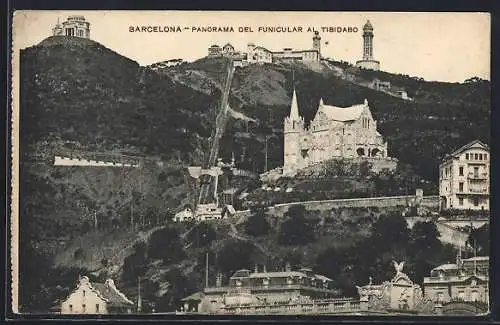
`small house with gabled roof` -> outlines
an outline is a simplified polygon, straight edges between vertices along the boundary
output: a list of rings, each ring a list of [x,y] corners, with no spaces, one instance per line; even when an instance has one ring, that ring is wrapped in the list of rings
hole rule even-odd
[[[108,279],[103,283],[91,282],[87,276],[81,276],[76,287],[65,300],[61,303],[61,314],[128,314],[132,312],[134,308],[134,303],[130,300],[121,292],[117,289],[112,279]]]

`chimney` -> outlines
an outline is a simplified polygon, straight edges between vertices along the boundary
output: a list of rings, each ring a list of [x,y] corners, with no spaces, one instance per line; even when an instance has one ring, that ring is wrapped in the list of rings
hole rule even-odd
[[[254,273],[258,273],[258,266],[256,263],[254,266]]]
[[[266,273],[267,272],[265,263],[263,267],[263,272]]]
[[[285,271],[288,272],[292,271],[291,270],[291,266],[289,262],[287,262],[285,267]]]

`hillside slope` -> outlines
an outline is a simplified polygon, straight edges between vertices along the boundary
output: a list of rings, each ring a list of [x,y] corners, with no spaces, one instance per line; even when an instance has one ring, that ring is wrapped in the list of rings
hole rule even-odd
[[[69,141],[75,141],[99,151],[104,151],[115,147],[132,146],[136,152],[147,154],[164,154],[171,155],[173,151],[187,153],[196,147],[199,135],[206,137],[210,135],[211,120],[206,117],[210,110],[215,104],[213,97],[174,83],[168,78],[163,78],[149,69],[141,67],[135,62],[118,54],[91,40],[60,37],[50,37],[39,44],[21,51],[21,122],[23,126],[22,141],[27,145],[45,139],[61,139]]]
[[[379,129],[389,144],[389,153],[403,162],[411,164],[417,172],[430,181],[436,181],[438,162],[445,154],[470,141],[477,139],[490,143],[490,82],[472,78],[463,83],[428,82],[422,79],[382,72],[356,69],[344,63],[330,61],[330,65],[336,67],[335,72],[325,66],[314,71],[301,64],[276,64],[254,65],[236,69],[232,89],[232,108],[258,121],[257,124],[234,120],[222,147],[227,156],[234,150],[237,157],[245,157],[247,167],[262,171],[264,167],[264,135],[270,135],[269,141],[271,168],[279,166],[283,159],[282,120],[289,112],[292,88],[297,90],[300,112],[308,122],[315,115],[320,97],[325,103],[340,106],[349,106],[367,99]],[[211,74],[218,59],[203,58],[193,63],[165,69],[158,73],[169,76],[184,85],[199,89],[210,89],[203,86],[220,87],[220,81]],[[363,86],[375,79],[391,82],[394,87],[404,88],[415,101],[409,101]],[[295,74],[295,85],[291,84]],[[256,160],[251,163],[247,158]]]

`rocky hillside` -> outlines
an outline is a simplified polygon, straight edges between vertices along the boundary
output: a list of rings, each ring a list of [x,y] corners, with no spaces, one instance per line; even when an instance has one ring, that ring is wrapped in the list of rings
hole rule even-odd
[[[292,89],[292,78],[294,72],[300,112],[308,121],[314,117],[320,97],[324,99],[325,103],[340,106],[347,106],[362,102],[366,98],[378,123],[380,131],[389,143],[390,154],[405,163],[409,163],[420,174],[430,181],[437,180],[437,168],[439,159],[454,149],[474,139],[480,139],[489,144],[490,102],[490,85],[488,81],[472,78],[462,83],[428,82],[420,78],[366,70],[357,69],[345,63],[330,61],[319,69],[312,70],[301,64],[275,64],[255,65],[237,68],[232,87],[232,108],[258,121],[247,126],[245,122],[235,119],[228,131],[227,138],[223,146],[227,154],[234,150],[239,157],[256,158],[255,169],[263,171],[264,135],[270,135],[272,168],[282,163],[282,123],[284,116],[288,114]],[[207,92],[214,88],[220,88],[220,81],[212,72],[219,59],[204,58],[193,63],[167,68],[159,72],[184,85]],[[414,100],[408,101],[367,87],[375,78],[390,82],[392,87],[405,89]],[[248,152],[258,153],[253,157],[248,157]]]

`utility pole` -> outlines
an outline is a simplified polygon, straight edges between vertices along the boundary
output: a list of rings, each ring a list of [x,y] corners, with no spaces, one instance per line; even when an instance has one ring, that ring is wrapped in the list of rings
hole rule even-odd
[[[138,280],[138,295],[137,308],[137,312],[141,313],[142,306],[141,289],[141,280],[139,275]]]
[[[473,245],[474,255],[474,274],[476,277],[477,273],[477,256],[476,243],[476,239],[474,239],[473,243],[474,247]]]
[[[269,138],[266,134],[265,139],[265,163],[264,172],[267,172],[268,168],[268,138]]]
[[[206,262],[205,283],[205,287],[208,287],[208,276],[209,268],[208,264],[209,260],[208,251],[206,253]]]

